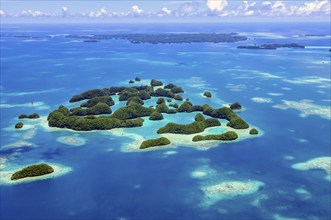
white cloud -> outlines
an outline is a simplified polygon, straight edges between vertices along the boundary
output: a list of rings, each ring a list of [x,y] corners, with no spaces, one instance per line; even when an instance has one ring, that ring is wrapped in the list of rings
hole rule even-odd
[[[293,17],[322,16],[330,16],[331,6],[330,0],[306,0],[306,2],[298,3],[299,2],[293,3],[291,1],[279,0],[273,1],[269,0],[263,1],[259,0],[251,1],[245,0],[238,4],[233,4],[233,1],[223,0],[205,0],[206,7],[200,7],[200,3],[194,0],[192,1],[183,3],[177,8],[179,9],[172,10],[167,7],[163,7],[156,11],[146,12],[137,5],[132,6],[131,10],[125,11],[118,11],[108,12],[106,8],[104,7],[97,11],[78,12],[73,9],[69,10],[67,6],[62,6],[58,13],[52,14],[36,10],[23,10],[21,13],[11,14],[6,13],[2,10],[0,10],[0,17],[48,17],[52,16],[61,17],[128,17],[132,16],[149,17],[168,17],[172,16],[176,17],[207,16],[238,17],[248,17],[252,16],[257,17],[288,17],[295,16]]]
[[[331,6],[330,2],[331,1],[325,0],[318,1],[317,0],[312,2],[307,2],[303,5],[297,8],[295,12],[298,15],[303,15],[318,14],[316,15],[323,14],[330,14]]]
[[[197,2],[191,1],[193,2],[188,2],[184,3],[176,10],[174,14],[177,16],[191,16],[197,14],[199,9],[199,3]]]
[[[208,9],[212,12],[221,12],[228,4],[227,0],[207,0],[207,5]]]
[[[306,2],[300,5],[292,5],[288,2],[280,1],[270,2],[272,1],[252,2],[244,1],[235,9],[231,13],[231,15],[236,16],[285,16],[308,15],[326,15],[330,14],[331,4],[330,6],[330,1],[326,0],[314,0],[316,1]]]
[[[55,15],[45,13],[40,11],[35,11],[28,9],[30,10],[23,10],[20,14],[20,16],[25,17],[42,17],[53,16]]]
[[[62,17],[66,17],[68,14],[68,7],[64,6],[62,6],[61,11]]]
[[[134,5],[133,7],[132,5],[132,11],[134,15],[142,15],[143,13],[143,11],[144,10],[140,9],[138,5]]]
[[[89,12],[87,15],[89,17],[105,17],[109,15],[109,14],[106,9],[105,7],[101,8],[100,10],[96,11]],[[86,16],[86,14],[81,14],[82,16]]]
[[[161,12],[162,12],[166,14],[171,14],[171,10],[165,7],[164,6],[161,10]]]
[[[100,9],[100,12],[103,14],[107,14],[107,11],[105,7],[104,7]]]
[[[165,7],[164,7],[157,13],[157,16],[161,17],[166,16],[167,16],[171,15],[172,11],[169,9]]]

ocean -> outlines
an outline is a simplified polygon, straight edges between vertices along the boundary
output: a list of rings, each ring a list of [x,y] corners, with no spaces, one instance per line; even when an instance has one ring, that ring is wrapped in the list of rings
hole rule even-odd
[[[299,170],[292,168],[294,164],[303,163],[314,158],[331,157],[330,123],[331,81],[330,64],[331,32],[329,23],[227,23],[223,24],[71,24],[25,24],[1,24],[1,124],[0,173],[42,162],[64,166],[67,173],[53,178],[17,184],[5,184],[2,179],[0,187],[0,219],[117,219],[121,220],[142,219],[251,219],[331,219],[331,183],[324,169]],[[48,128],[45,122],[47,115],[61,104],[71,108],[77,105],[67,102],[72,96],[90,89],[129,85],[128,80],[140,76],[144,83],[154,79],[182,86],[185,91],[184,96],[196,104],[208,104],[216,108],[239,101],[244,109],[237,114],[262,132],[260,136],[229,143],[221,143],[207,149],[187,146],[172,146],[150,151],[132,151],[126,146],[134,144],[134,138],[157,138],[155,130],[171,120],[180,123],[191,123],[195,113],[168,115],[161,123],[146,120],[143,128],[124,129],[117,132],[98,131],[92,132],[78,132]],[[67,34],[79,35],[133,33],[199,33],[203,32],[237,33],[250,39],[233,43],[147,44],[133,44],[125,40],[104,40],[94,43],[83,42],[78,39],[66,38]],[[223,196],[208,195],[206,188],[227,181],[259,182],[259,187],[246,194]],[[275,50],[254,50],[236,49],[242,44],[299,43],[307,48],[282,48]],[[28,125],[22,130],[14,130],[20,114],[31,114],[35,112],[41,115],[41,119],[22,121]],[[60,140],[64,137],[73,137],[81,141],[74,146]],[[214,96],[208,100],[199,94],[210,90]],[[112,106],[113,111],[125,104]],[[32,37],[20,37],[23,33]]]

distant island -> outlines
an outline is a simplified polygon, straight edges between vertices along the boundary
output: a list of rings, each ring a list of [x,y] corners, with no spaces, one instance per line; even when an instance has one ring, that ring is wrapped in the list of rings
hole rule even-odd
[[[306,47],[295,43],[290,43],[292,44],[264,44],[259,46],[257,45],[240,46],[236,47],[239,49],[270,49],[287,48],[304,48]]]
[[[207,104],[203,105],[194,105],[189,101],[183,101],[184,92],[183,88],[172,83],[165,85],[160,81],[152,79],[148,85],[112,87],[106,88],[89,90],[73,96],[69,102],[73,103],[82,101],[78,107],[69,109],[62,105],[48,115],[48,126],[69,129],[80,131],[103,130],[110,130],[116,128],[123,128],[142,127],[145,120],[157,121],[164,119],[164,114],[175,114],[197,112],[193,122],[189,124],[178,124],[174,122],[170,122],[156,131],[157,134],[174,134],[189,135],[201,133],[208,128],[221,126],[219,119],[223,119],[227,120],[226,127],[234,129],[223,134],[211,136],[204,136],[192,137],[190,141],[224,140],[226,141],[238,139],[238,136],[234,130],[244,130],[251,128],[247,122],[237,115],[232,109],[240,109],[241,105],[237,102],[231,105],[232,108],[225,107],[219,108],[213,108]],[[140,149],[171,144],[163,138],[151,140],[141,143]],[[126,105],[113,112],[111,108],[117,99],[122,102]],[[153,98],[157,98],[154,106],[145,106],[145,101]],[[258,133],[256,129],[249,134],[254,135]],[[174,100],[178,102],[174,104],[170,102]],[[142,80],[136,78],[135,81]]]
[[[221,43],[228,42],[228,43],[240,41],[244,41],[248,39],[247,37],[238,35],[237,33],[198,33],[176,34],[124,34],[102,35],[67,35],[66,38],[72,38],[81,39],[85,42],[97,42],[101,40],[107,40],[116,39],[127,40],[134,44],[146,43],[155,44],[159,44],[182,43],[199,43],[203,42],[214,43]]]

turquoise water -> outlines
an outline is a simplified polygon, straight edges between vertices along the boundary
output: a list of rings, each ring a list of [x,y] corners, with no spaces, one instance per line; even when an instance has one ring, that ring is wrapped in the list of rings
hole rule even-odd
[[[303,219],[330,219],[330,181],[325,180],[326,173],[321,170],[300,171],[290,168],[293,164],[303,162],[315,157],[330,156],[330,72],[330,24],[274,24],[267,26],[259,24],[225,24],[221,25],[165,25],[161,28],[151,25],[132,26],[128,25],[81,25],[77,26],[39,25],[2,25],[2,34],[28,34],[37,38],[1,37],[1,158],[7,158],[5,171],[42,161],[71,167],[72,171],[62,176],[45,180],[13,185],[1,185],[0,198],[1,219],[269,219],[283,217]],[[35,126],[21,131],[15,131],[12,126],[19,121],[17,115],[36,112],[44,116],[61,104],[72,107],[68,102],[71,96],[89,89],[123,85],[136,76],[148,80],[155,78],[167,83],[173,82],[183,87],[188,98],[195,104],[207,103],[216,108],[238,100],[245,108],[238,114],[250,123],[263,131],[264,135],[260,137],[217,146],[205,151],[180,146],[145,152],[123,152],[124,147],[133,141],[129,136],[116,136],[109,132],[91,132],[51,131],[42,126],[41,120],[34,121]],[[85,43],[66,38],[62,34],[184,32],[237,32],[250,37],[249,41],[230,44],[214,44],[206,43],[171,45],[132,44],[123,40],[102,41],[97,43]],[[254,193],[224,199],[211,204],[202,188],[225,181],[244,181],[249,180],[264,182],[264,186]],[[165,122],[146,122],[146,127],[129,129],[127,132],[149,138],[157,137],[154,131],[172,119],[179,123],[191,123],[195,114],[167,115]],[[305,49],[251,50],[236,50],[237,45],[272,43],[293,43],[311,46]],[[57,141],[62,136],[74,136],[86,141],[82,146],[73,146]],[[198,170],[210,171],[205,178],[192,178],[191,173]],[[207,89],[215,96],[209,100],[199,95]],[[298,37],[302,34],[325,34],[325,37]],[[291,107],[285,110],[279,105],[284,105],[284,100],[294,102]],[[265,98],[263,103],[256,102],[251,98]],[[304,99],[312,100],[311,105],[305,104]],[[111,109],[115,110],[122,105],[116,105]],[[21,147],[17,147],[17,142],[23,143]]]

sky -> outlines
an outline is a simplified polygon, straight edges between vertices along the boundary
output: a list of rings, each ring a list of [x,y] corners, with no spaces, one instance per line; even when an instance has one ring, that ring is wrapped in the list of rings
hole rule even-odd
[[[13,21],[22,22],[92,22],[126,22],[195,22],[199,21],[203,22],[214,21],[212,22],[231,21],[327,21],[331,20],[330,14],[331,8],[330,0],[285,0],[281,1],[277,0],[215,0],[195,0],[191,1],[181,0],[107,0],[100,1],[82,0],[68,0],[64,1],[50,0],[40,0],[36,1],[22,0],[0,0],[0,9],[1,23]]]

